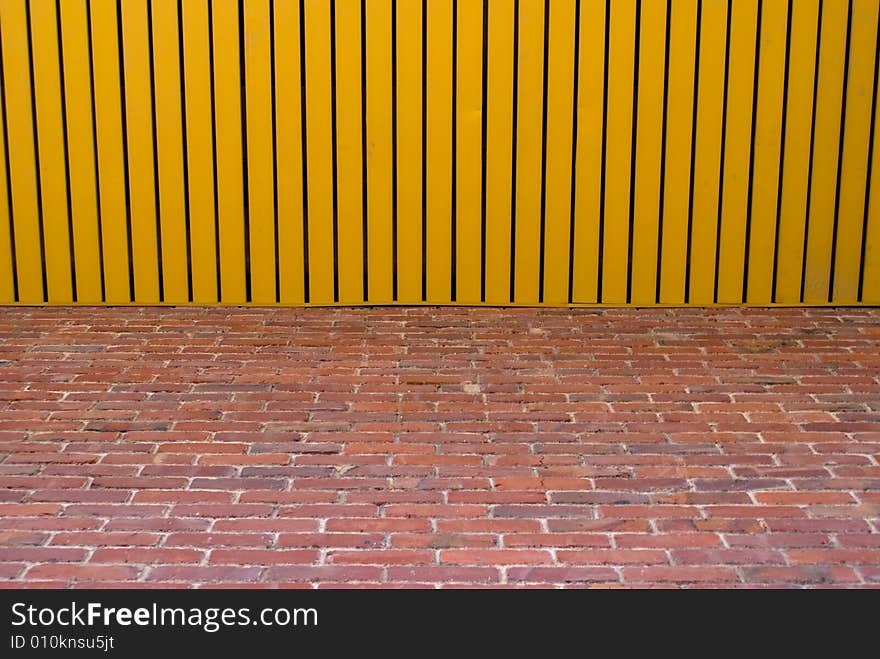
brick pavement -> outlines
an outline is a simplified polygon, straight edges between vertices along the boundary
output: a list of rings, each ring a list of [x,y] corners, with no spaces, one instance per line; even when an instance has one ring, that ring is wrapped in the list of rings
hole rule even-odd
[[[190,308],[2,308],[0,312],[0,578],[4,587],[169,586],[571,586],[880,586],[880,309],[561,310],[444,308],[282,309]]]

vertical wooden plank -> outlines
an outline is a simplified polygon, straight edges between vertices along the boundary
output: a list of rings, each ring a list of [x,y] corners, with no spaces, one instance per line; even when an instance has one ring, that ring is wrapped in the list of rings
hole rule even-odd
[[[677,0],[670,5],[669,66],[667,100],[667,131],[666,140],[662,246],[660,269],[660,303],[681,305],[685,300],[686,276],[688,245],[688,216],[690,201],[690,185],[694,99],[694,83],[698,6],[697,0]]]
[[[848,2],[823,2],[821,45],[819,59],[819,84],[817,90],[818,100],[814,125],[813,164],[810,185],[810,200],[808,233],[806,246],[803,291],[803,302],[808,303],[828,302],[830,283],[831,253],[837,180],[841,114],[846,43]]]
[[[74,295],[70,257],[69,224],[69,211],[66,192],[67,184],[59,59],[56,9],[54,0],[32,0],[30,4],[33,51],[34,92],[39,158],[43,232],[48,301],[52,303],[71,303]]]
[[[185,303],[189,301],[187,236],[184,176],[180,63],[177,2],[173,0],[151,0],[153,15],[154,88],[155,92],[157,163],[159,190],[159,215],[161,226],[163,287],[164,301],[172,303]]]
[[[608,54],[608,71],[605,179],[604,234],[602,262],[602,286],[601,303],[625,303],[627,295],[630,187],[631,183],[631,162],[634,79],[634,50],[636,19],[636,0],[619,0],[611,3]]]
[[[13,256],[11,236],[11,230],[10,201],[7,184],[6,148],[5,129],[6,125],[5,106],[5,100],[0,96],[0,304],[11,304],[15,302],[15,288],[13,266]],[[2,20],[2,13],[0,13],[0,20]]]
[[[42,260],[38,210],[35,156],[35,139],[32,128],[33,124],[27,20],[25,0],[4,0],[0,5],[0,43],[2,48],[7,136],[10,166],[11,202],[14,224],[14,243],[20,303],[40,304],[44,299]]]
[[[186,0],[182,5],[184,64],[188,185],[193,301],[202,304],[217,302],[219,292],[217,288],[217,264],[214,204],[213,138],[212,129],[210,53],[208,0]]]
[[[246,302],[244,229],[243,170],[241,103],[240,53],[237,3],[216,1],[212,4],[213,14],[213,42],[215,95],[217,203],[219,232],[221,284],[221,301],[230,304]]]
[[[813,84],[816,59],[816,44],[819,0],[799,0],[792,4],[791,29],[785,135],[782,192],[777,243],[775,302],[790,304],[799,302],[800,298],[804,232],[809,166],[810,139],[812,122]]]
[[[397,220],[398,300],[405,303],[414,303],[421,300],[422,292],[422,201],[424,193],[422,189],[422,51],[422,2],[403,2],[397,0],[397,79],[396,83],[397,117],[397,171],[398,181],[397,200],[398,216]]]
[[[457,74],[457,89],[456,182],[456,301],[460,303],[479,303],[481,299],[482,241],[482,45],[483,3],[475,0],[458,1],[457,49],[456,58]]]
[[[785,83],[785,65],[788,11],[788,0],[762,0],[760,59],[758,78],[758,94],[756,111],[755,140],[753,157],[752,198],[747,280],[747,301],[752,304],[769,304],[772,299],[773,272],[782,124],[782,114]]]
[[[717,303],[742,303],[743,291],[749,176],[751,152],[751,136],[755,67],[755,50],[758,15],[758,0],[739,0],[731,4],[730,41],[724,169],[718,266]]]
[[[723,105],[727,13],[728,3],[723,0],[703,0],[700,48],[695,167],[693,191],[693,210],[690,261],[690,303],[703,305],[714,302],[714,277],[715,269]]]
[[[861,294],[860,303],[876,305],[880,303],[880,141],[877,137],[876,126],[880,126],[880,102],[875,109],[874,121],[875,125],[875,134],[871,165],[871,176],[868,183],[870,192],[868,207],[864,219],[865,230],[861,279]]]
[[[244,5],[244,30],[247,143],[248,219],[252,301],[261,304],[272,304],[276,301],[275,280],[275,225],[272,128],[272,98],[270,20],[269,0],[248,0]],[[289,84],[288,80],[280,84]]]
[[[363,203],[362,104],[361,29],[360,0],[336,0],[336,91],[337,163],[337,219],[339,267],[337,272],[340,303],[364,301],[363,240]],[[420,282],[421,272],[419,267],[418,278]]]
[[[91,81],[88,38],[89,30],[86,0],[74,0],[60,3],[61,31],[68,146],[74,255],[76,270],[77,300],[81,303],[97,303],[102,302],[100,245],[92,116]]]
[[[534,304],[538,302],[540,279],[541,161],[542,163],[544,4],[543,0],[520,0],[518,53],[517,58],[518,92],[517,101],[516,199],[514,269],[514,301],[523,304]]]
[[[514,0],[495,0],[488,5],[486,160],[486,228],[485,297],[488,304],[500,304],[510,302],[510,259],[512,140],[514,49]]]
[[[572,283],[572,301],[585,303],[598,301],[599,229],[601,214],[601,177],[603,142],[603,116],[605,47],[606,2],[602,0],[581,0],[580,36],[579,41],[577,133],[575,209],[574,248]]]
[[[427,302],[449,302],[451,298],[451,193],[452,125],[452,0],[427,0],[427,112],[426,177],[427,181],[426,274]]]
[[[279,260],[279,295],[282,303],[299,304],[305,300],[305,277],[303,235],[303,177],[301,48],[299,0],[274,0],[274,19],[275,35],[274,50],[276,81],[275,117],[276,129],[276,150]]]
[[[834,261],[832,301],[839,305],[857,303],[865,196],[866,175],[868,165],[872,96],[878,13],[878,2],[871,0],[853,0],[852,32],[849,59],[843,158],[841,163],[840,192],[837,214],[836,252]]]
[[[106,303],[112,304],[131,301],[131,286],[129,269],[128,212],[126,207],[125,168],[122,123],[122,100],[121,95],[116,0],[89,0],[92,40],[92,67],[94,90],[95,134],[97,152],[98,186],[100,202],[101,238],[103,250],[104,291]]]
[[[575,0],[555,0],[549,4],[549,28],[546,171],[543,302],[550,304],[565,305],[568,301],[569,261],[571,210],[572,122],[574,71],[574,39],[576,27]]]
[[[331,96],[330,7],[326,0],[305,0],[304,7],[305,37],[305,63],[306,125],[307,141],[309,286],[311,303],[333,303],[334,297],[333,229],[332,220],[333,209]]]
[[[146,0],[128,0],[121,4],[126,132],[127,138],[129,200],[134,280],[134,301],[143,304],[157,303],[160,298],[158,250],[154,168],[151,85],[150,76],[150,51]]]
[[[393,190],[392,105],[393,101],[391,43],[391,0],[366,0],[366,57],[367,77],[366,96],[367,148],[368,298],[371,302],[382,303],[392,302],[393,293],[393,236],[392,232]],[[344,48],[349,46],[338,42],[338,47]]]
[[[657,258],[660,212],[660,173],[662,158],[662,143],[666,38],[665,33],[667,2],[642,2],[639,58],[638,62],[639,72],[635,165],[633,223],[632,251],[631,300],[634,305],[649,305],[655,303],[657,286]]]

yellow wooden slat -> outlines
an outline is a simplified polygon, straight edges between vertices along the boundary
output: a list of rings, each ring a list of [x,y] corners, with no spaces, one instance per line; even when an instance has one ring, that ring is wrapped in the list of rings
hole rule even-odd
[[[193,299],[196,303],[206,304],[218,301],[214,193],[212,114],[208,0],[187,0],[182,6],[185,93],[186,111],[187,166],[191,243],[191,259]]]
[[[624,303],[627,297],[632,130],[634,55],[634,47],[636,20],[636,3],[631,0],[619,0],[611,4],[608,52],[608,71],[605,179],[605,205],[603,211],[604,240],[602,246],[602,279],[601,302]]]
[[[482,2],[459,2],[457,20],[457,87],[456,182],[456,301],[464,304],[479,302],[481,298],[482,244],[482,11]]]
[[[660,208],[660,173],[662,157],[662,129],[664,96],[666,3],[642,2],[639,56],[638,65],[639,69],[635,177],[631,184],[635,186],[634,201],[631,301],[635,304],[648,305],[655,303],[657,288],[657,257]]]
[[[397,200],[397,253],[398,265],[397,274],[398,300],[405,303],[420,302],[422,295],[422,103],[422,8],[420,2],[397,2],[397,79],[396,83],[397,115],[397,173],[398,179]]]
[[[305,279],[303,233],[303,177],[301,101],[300,13],[298,0],[274,0],[274,24],[275,30],[274,55],[277,81],[287,81],[287,84],[276,84],[276,161],[278,185],[277,195],[278,213],[279,277],[279,295],[282,303],[299,304],[305,300]]]
[[[77,300],[83,303],[97,303],[102,302],[100,245],[92,117],[91,82],[88,36],[88,18],[85,0],[59,3],[60,10],[68,147],[74,251],[76,274]]]
[[[337,272],[340,303],[364,301],[363,248],[363,200],[362,105],[361,28],[360,0],[336,0],[336,41],[337,45],[336,66],[337,188],[337,206],[338,256],[340,265]]]
[[[660,303],[681,304],[685,301],[685,289],[688,246],[688,215],[689,209],[694,100],[694,84],[697,16],[697,0],[678,0],[671,4],[667,109],[667,123],[663,209],[662,250],[660,261]]]
[[[545,234],[543,294],[543,302],[550,304],[565,304],[568,300],[570,233],[571,219],[572,114],[573,94],[575,20],[575,0],[557,0],[550,4],[549,23],[548,80],[546,155],[546,185],[544,230]]]
[[[835,206],[840,130],[847,24],[847,2],[824,2],[823,6],[821,43],[817,94],[820,100],[817,104],[814,126],[813,165],[811,174],[809,220],[805,259],[803,290],[803,301],[807,303],[828,301],[830,284],[831,254]]]
[[[880,304],[880,140],[877,136],[876,126],[880,125],[880,102],[876,105],[874,118],[875,128],[873,151],[870,155],[871,159],[870,195],[865,220],[865,227],[863,265],[863,270],[861,274],[861,303],[876,305]]]
[[[240,303],[246,300],[243,191],[241,101],[238,20],[237,2],[213,2],[213,43],[215,94],[217,202],[219,231],[221,298],[225,303]]]
[[[275,283],[275,226],[272,127],[272,105],[270,0],[250,0],[244,4],[244,29],[247,142],[248,223],[249,237],[251,297],[255,303],[267,304],[274,303],[276,298]]]
[[[19,301],[32,304],[44,301],[41,246],[38,216],[37,185],[35,160],[29,55],[27,38],[28,34],[25,0],[8,0],[0,3],[0,45],[2,47],[6,118],[11,189],[11,206],[14,224],[14,247],[16,259]]]
[[[5,126],[5,119],[4,101],[0,97],[0,304],[11,304],[15,302],[15,291],[13,265],[13,251],[10,232],[11,222],[7,181]]]
[[[35,46],[32,51],[38,151],[39,157],[43,233],[48,301],[55,303],[72,302],[74,293],[70,260],[69,213],[66,194],[67,178],[64,148],[64,135],[55,1],[50,0],[32,0],[30,4],[31,16],[31,39]]]
[[[841,164],[841,181],[837,217],[836,253],[834,263],[832,301],[839,304],[852,304],[858,301],[858,291],[866,183],[871,115],[872,94],[878,13],[878,3],[873,0],[853,0],[852,30],[849,61],[843,158]]]
[[[514,58],[514,0],[496,0],[488,5],[487,83],[486,156],[486,220],[485,297],[487,303],[502,304],[510,301],[510,256],[512,144],[512,113]]]
[[[601,177],[603,137],[603,111],[604,83],[606,3],[602,0],[582,0],[579,30],[578,109],[575,198],[574,257],[572,279],[572,298],[574,302],[596,302],[598,291],[599,248],[598,240],[601,212]]]
[[[712,304],[714,299],[714,289],[722,128],[727,11],[727,3],[716,0],[704,0],[702,4],[702,15],[699,66],[699,75],[695,167],[693,192],[693,210],[690,261],[690,302],[700,304]]]
[[[802,272],[804,229],[809,171],[809,156],[812,119],[813,85],[816,56],[816,37],[818,21],[818,0],[800,0],[792,5],[788,84],[781,207],[780,211],[776,274],[775,302],[790,304],[799,302]]]
[[[129,199],[135,301],[146,304],[158,302],[160,298],[157,229],[157,201],[155,197],[152,110],[148,24],[146,0],[128,0],[121,4],[122,35],[124,63],[125,120],[127,140]]]
[[[746,231],[751,144],[752,113],[755,69],[755,49],[758,14],[758,0],[740,0],[731,4],[729,68],[728,78],[726,127],[720,237],[718,264],[717,303],[741,303],[743,295]]]
[[[537,303],[539,298],[540,274],[541,165],[542,157],[544,17],[544,2],[540,0],[519,0],[519,38],[517,58],[518,94],[517,99],[516,194],[514,268],[514,301],[521,303]]]
[[[159,214],[161,229],[163,288],[164,301],[182,304],[189,300],[186,214],[183,169],[183,147],[179,39],[176,0],[152,0],[155,105],[156,112],[157,165],[159,189]]]
[[[393,178],[392,113],[393,96],[392,83],[391,0],[366,0],[365,20],[366,36],[366,77],[367,163],[368,279],[368,299],[378,303],[391,302],[393,293]]]
[[[115,0],[91,0],[89,7],[92,33],[92,61],[96,142],[101,224],[101,237],[103,252],[104,290],[106,302],[111,304],[131,301],[131,286],[129,269],[128,220],[126,205],[124,148],[122,126],[122,102],[120,92],[119,44],[117,38],[117,9]]]
[[[426,200],[427,207],[426,248],[426,284],[427,302],[449,302],[451,298],[451,235],[452,137],[451,130],[452,108],[452,69],[453,63],[452,40],[452,0],[427,0],[427,87],[426,110],[427,132],[426,157],[427,179]]]
[[[324,303],[334,302],[333,228],[332,223],[333,204],[331,107],[330,46],[331,30],[329,4],[322,0],[304,0],[305,39],[306,99],[306,126],[307,138],[309,289],[311,302]]]
[[[752,194],[747,291],[748,302],[758,304],[769,304],[772,299],[772,289],[779,173],[787,32],[788,0],[762,0],[760,58],[753,161]]]

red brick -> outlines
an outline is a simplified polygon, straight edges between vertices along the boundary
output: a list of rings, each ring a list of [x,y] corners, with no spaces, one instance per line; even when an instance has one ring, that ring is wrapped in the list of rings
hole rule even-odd
[[[445,564],[468,565],[536,565],[552,563],[552,555],[547,551],[539,550],[499,549],[487,550],[473,549],[448,549],[440,552],[440,563]]]
[[[603,582],[619,582],[619,576],[614,569],[603,567],[512,567],[507,569],[507,578],[509,582],[542,583],[580,583]]]
[[[651,582],[662,583],[668,582],[675,583],[713,583],[726,584],[739,581],[734,568],[726,567],[656,566],[651,567],[633,567],[623,568],[623,578],[626,583],[642,584]]]
[[[376,565],[427,564],[434,563],[433,552],[422,550],[395,550],[329,551],[326,559],[328,564],[349,564]]]
[[[83,565],[61,564],[44,564],[34,566],[27,571],[26,575],[27,579],[58,579],[76,581],[135,580],[142,569],[133,566],[109,565]]]

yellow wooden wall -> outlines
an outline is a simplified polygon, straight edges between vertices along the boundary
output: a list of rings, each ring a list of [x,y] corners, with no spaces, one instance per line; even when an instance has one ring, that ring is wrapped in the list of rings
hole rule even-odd
[[[546,305],[879,304],[880,293],[880,139],[876,139],[879,0],[0,0],[0,304],[301,304],[426,303]]]

